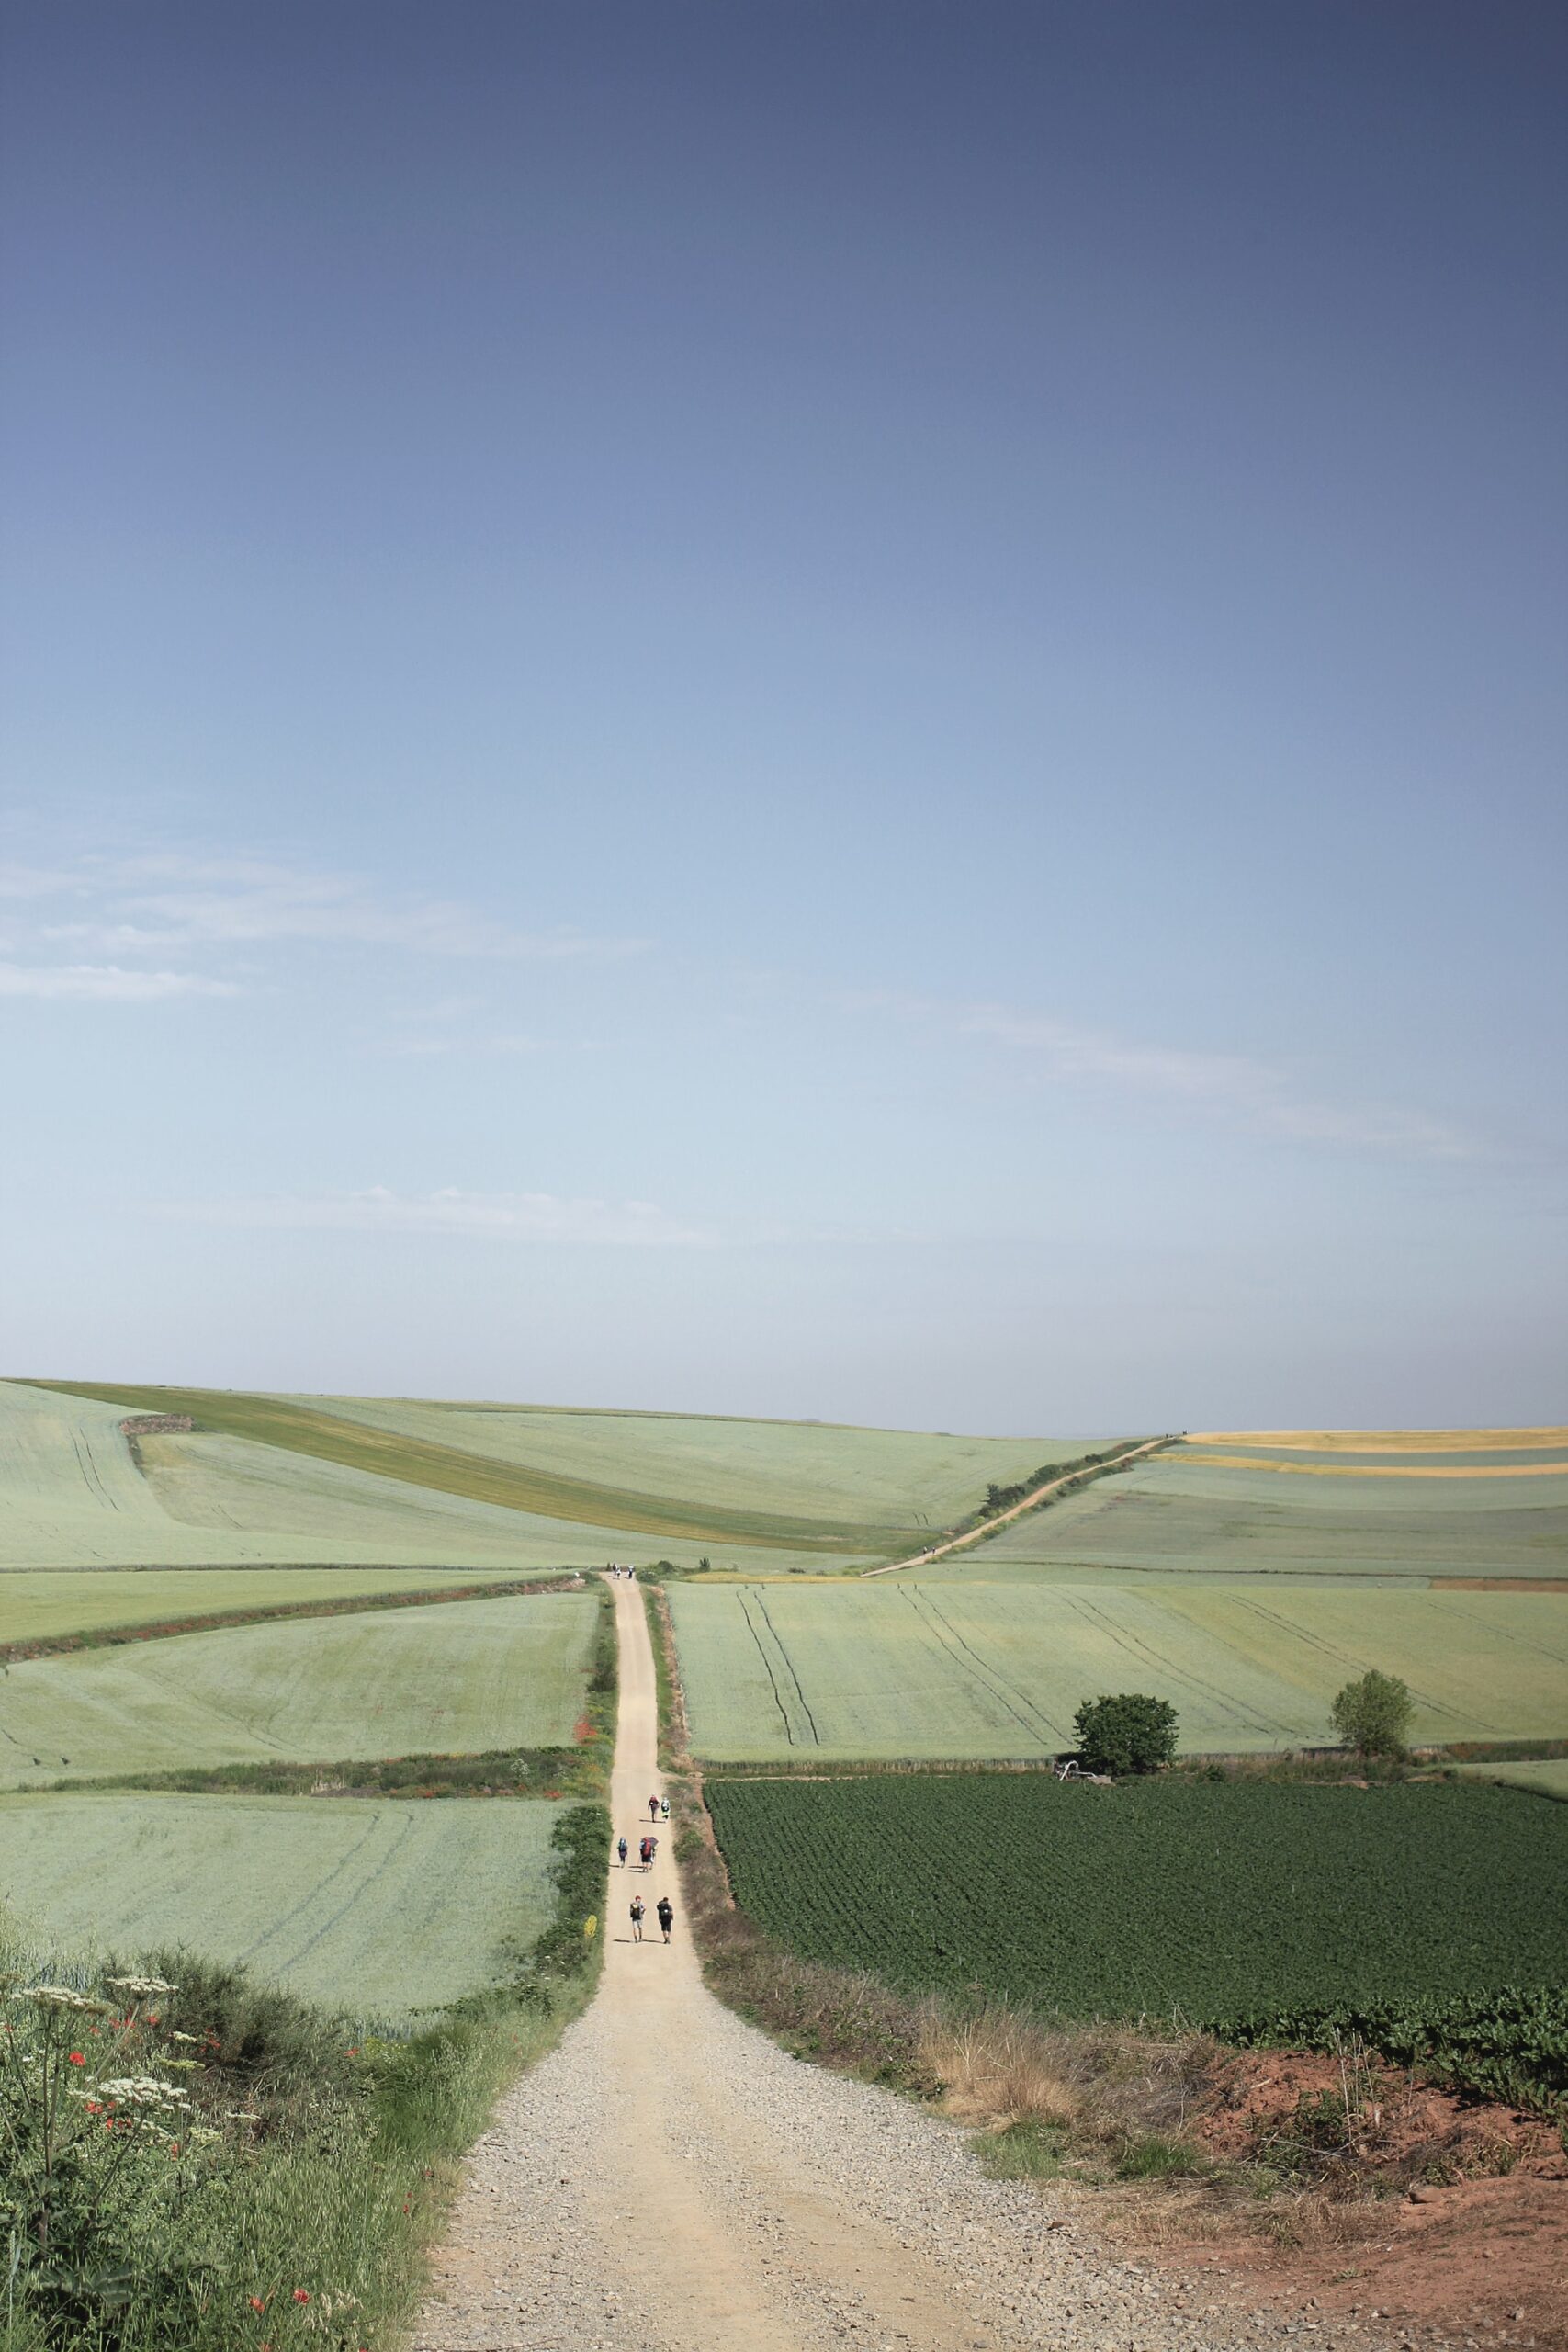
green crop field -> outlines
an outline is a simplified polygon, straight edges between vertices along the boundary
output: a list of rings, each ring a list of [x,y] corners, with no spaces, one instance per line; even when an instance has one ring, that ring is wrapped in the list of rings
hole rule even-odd
[[[1058,1785],[1046,1775],[906,1775],[836,1781],[708,1781],[707,1797],[740,1905],[782,1942],[813,1959],[866,1968],[906,1989],[976,1989],[1073,2015],[1171,2015],[1213,2021],[1269,2009],[1560,1986],[1568,1939],[1568,1810],[1509,1790],[1439,1783],[1380,1788],[1155,1781],[1103,1789]]]
[[[1187,1751],[1254,1751],[1328,1741],[1328,1705],[1341,1683],[1373,1665],[1406,1679],[1416,1701],[1413,1736],[1427,1741],[1568,1735],[1568,1599],[1553,1593],[1447,1591],[1333,1584],[1280,1588],[1172,1582],[1125,1587],[927,1579],[923,1574],[868,1581],[672,1586],[671,1597],[694,1748],[711,1759],[1032,1757],[1071,1748],[1077,1704],[1103,1691],[1135,1688],[1171,1699]]]
[[[507,1938],[531,1939],[547,1922],[553,1901],[549,1838],[562,1808],[544,1802],[401,1803],[86,1793],[0,1799],[0,1894],[39,1943],[86,1954],[128,1953],[182,1944],[209,1958],[243,1961],[260,1974],[358,2017],[391,2018],[439,2006],[494,1980]]]
[[[1032,1573],[1075,1577],[1124,1573],[1495,1578],[1568,1578],[1568,1454],[1558,1449],[1487,1453],[1457,1444],[1451,1453],[1319,1453],[1276,1449],[1172,1449],[1014,1522],[976,1550],[919,1572],[923,1577]]]
[[[1468,1778],[1491,1781],[1518,1787],[1568,1803],[1568,1758],[1543,1758],[1464,1765],[1458,1768]]]
[[[141,1469],[118,1426],[128,1408],[9,1381],[0,1383],[0,1569],[320,1563],[473,1568],[498,1575],[536,1567],[602,1564],[625,1545],[624,1532],[544,1519],[275,1446],[211,1433],[140,1439]]]
[[[889,1539],[912,1544],[974,1512],[991,1481],[1002,1486],[1027,1476],[1040,1464],[1111,1443],[1113,1440],[963,1437],[821,1424],[492,1406],[420,1404],[399,1400],[323,1399],[332,1408],[390,1432],[408,1433],[516,1463],[520,1467],[570,1474],[588,1485],[631,1488],[689,1510],[698,1506],[722,1518],[771,1514],[867,1546]]]
[[[0,1573],[0,1645],[118,1627],[162,1623],[228,1611],[263,1609],[410,1592],[543,1573],[519,1569],[253,1568],[9,1571]]]
[[[445,1494],[592,1532],[592,1558],[617,1556],[629,1532],[689,1562],[697,1548],[726,1544],[831,1562],[897,1553],[975,1510],[987,1484],[1015,1481],[1047,1461],[1077,1455],[1091,1440],[962,1438],[811,1424],[394,1400],[276,1396],[221,1391],[47,1383],[35,1388],[96,1399],[118,1411],[190,1412],[206,1431],[416,1487],[432,1498]]]
[[[598,1603],[596,1593],[565,1593],[452,1603],[325,1619],[283,1621],[23,1661],[0,1675],[0,1785],[221,1763],[447,1753],[570,1744],[583,1707]]]

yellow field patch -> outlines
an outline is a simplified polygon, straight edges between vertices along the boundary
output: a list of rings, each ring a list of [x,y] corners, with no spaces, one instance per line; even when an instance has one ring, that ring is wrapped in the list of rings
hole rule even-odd
[[[1186,1433],[1186,1442],[1195,1445],[1259,1445],[1283,1449],[1355,1453],[1438,1453],[1561,1449],[1568,1446],[1568,1427],[1510,1429],[1383,1431],[1363,1430],[1264,1430]]]
[[[1207,1464],[1286,1474],[1341,1477],[1410,1479],[1493,1479],[1545,1476],[1563,1477],[1568,1472],[1562,1462],[1491,1465],[1448,1465],[1422,1461],[1404,1464],[1375,1464],[1352,1461],[1320,1463],[1274,1461],[1249,1455],[1205,1453],[1197,1457]]]

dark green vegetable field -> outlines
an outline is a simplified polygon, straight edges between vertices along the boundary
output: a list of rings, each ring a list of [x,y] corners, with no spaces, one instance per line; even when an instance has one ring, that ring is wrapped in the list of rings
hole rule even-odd
[[[1264,2033],[1272,2012],[1363,2012],[1375,2004],[1421,2004],[1516,1988],[1562,1990],[1568,1977],[1568,1807],[1516,1790],[1438,1783],[1375,1787],[1157,1781],[1064,1788],[1042,1774],[903,1775],[820,1781],[709,1780],[706,1792],[740,1905],[780,1941],[814,1959],[865,1967],[906,1989],[976,1990],[1077,2015],[1170,2015]]]

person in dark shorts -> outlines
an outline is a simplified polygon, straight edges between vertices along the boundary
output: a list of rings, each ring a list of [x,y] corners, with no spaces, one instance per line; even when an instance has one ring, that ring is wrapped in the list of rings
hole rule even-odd
[[[619,1865],[624,1869],[626,1863],[628,1853],[628,1841],[624,1835],[618,1839],[617,1851]]]
[[[670,1943],[674,1917],[673,1905],[667,1894],[660,1897],[656,1906],[656,1915],[662,1932],[662,1939],[666,1944]]]
[[[643,1940],[643,1924],[645,1917],[645,1907],[641,1894],[635,1894],[628,1908],[632,1927],[633,1941],[639,1943]]]

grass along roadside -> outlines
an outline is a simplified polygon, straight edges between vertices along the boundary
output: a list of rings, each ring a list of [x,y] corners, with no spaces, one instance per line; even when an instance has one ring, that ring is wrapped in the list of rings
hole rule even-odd
[[[0,2094],[1,2204],[13,2267],[0,2313],[2,2352],[232,2352],[267,2341],[276,2352],[391,2352],[421,2296],[427,2248],[440,2232],[461,2158],[504,2086],[542,2054],[592,1991],[600,1947],[583,1925],[598,1907],[608,1815],[588,1804],[560,1816],[555,1917],[500,1984],[457,2004],[426,2030],[400,2039],[256,1984],[241,1970],[155,1952],[130,1967],[109,1962],[101,1976],[10,1943]]]
[[[397,2352],[426,2284],[428,2250],[442,2233],[462,2159],[503,2088],[551,2046],[595,1985],[609,1811],[600,1801],[564,1806],[553,1828],[554,1913],[528,1944],[503,1952],[495,1983],[454,2003],[422,2031],[402,2032],[312,2006],[251,1979],[243,1969],[171,1951],[93,1969],[25,1945],[0,1920],[0,1973],[7,2034],[0,2038],[0,2237],[11,2271],[0,2305],[0,2352]],[[598,1616],[578,1747],[568,1758],[582,1780],[602,1792],[614,1734],[617,1682],[612,1600],[606,1589]],[[405,1758],[354,1766],[380,1794],[393,1792]],[[421,1770],[448,1765],[451,1787],[491,1758],[417,1758]]]

